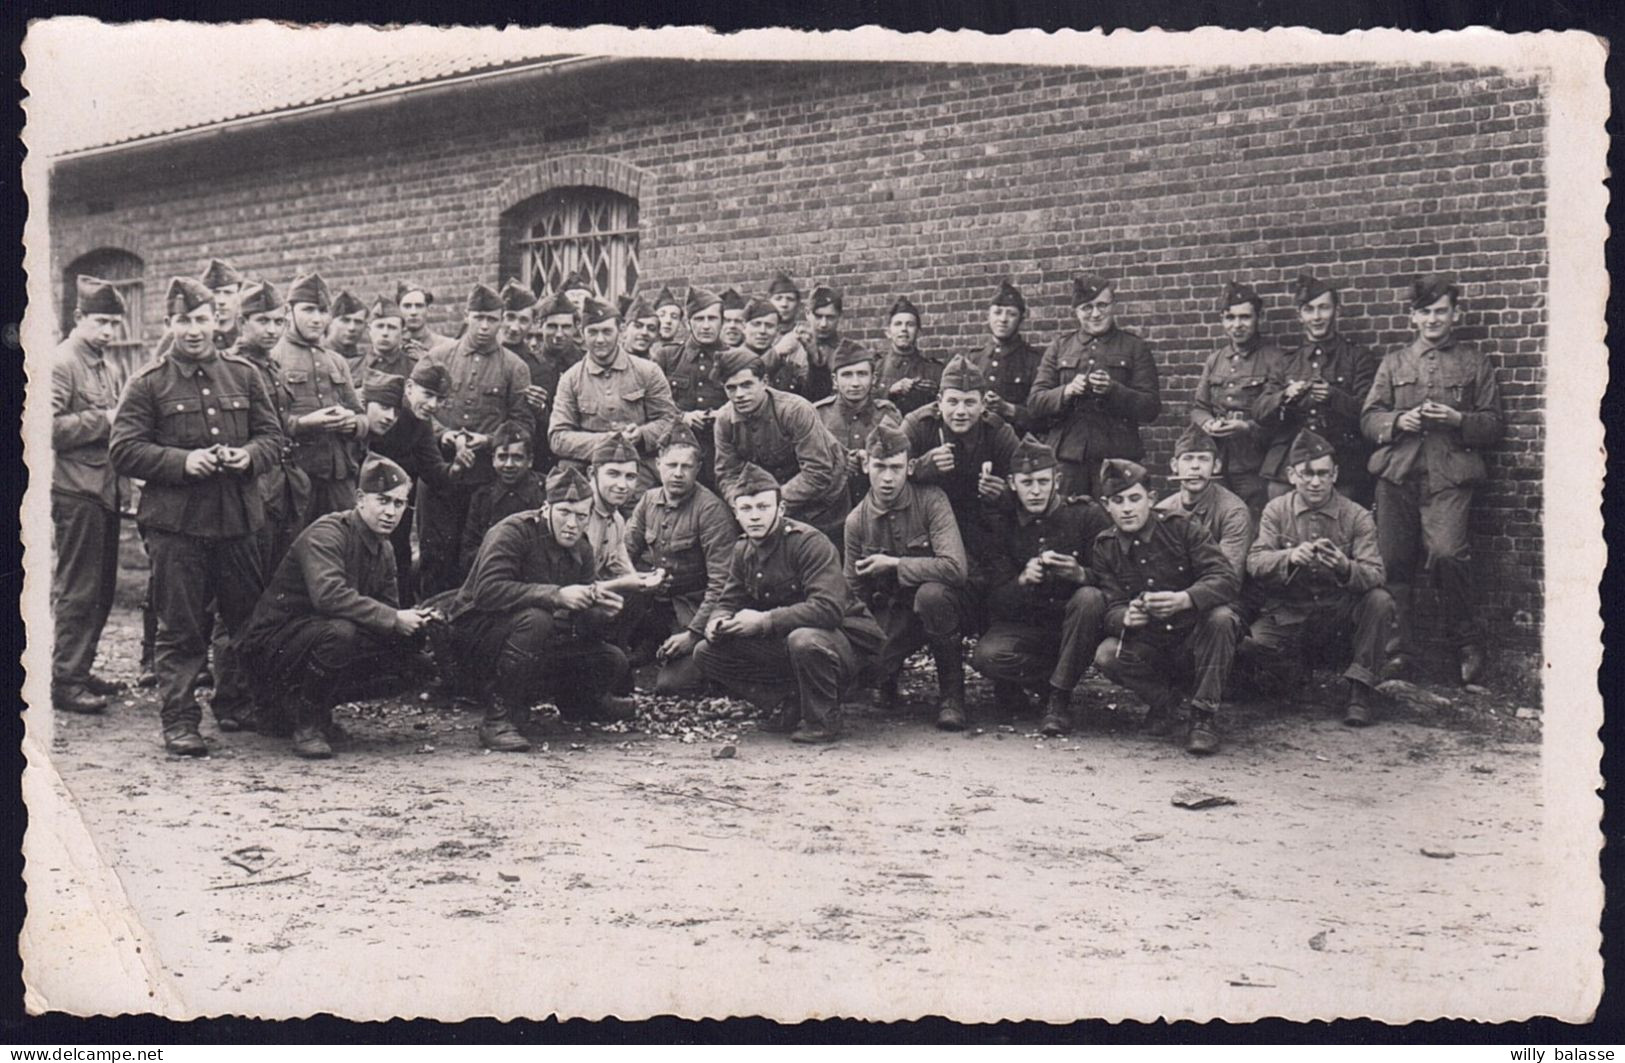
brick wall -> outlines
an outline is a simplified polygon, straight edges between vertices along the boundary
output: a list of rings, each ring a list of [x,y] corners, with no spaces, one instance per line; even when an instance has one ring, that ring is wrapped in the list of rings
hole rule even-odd
[[[965,349],[981,336],[986,298],[1008,274],[1033,306],[1026,333],[1041,344],[1071,326],[1066,278],[1081,268],[1119,278],[1120,323],[1147,336],[1161,361],[1165,415],[1149,432],[1154,467],[1163,468],[1205,353],[1221,342],[1214,302],[1229,277],[1251,281],[1266,297],[1265,329],[1288,340],[1297,330],[1287,285],[1302,268],[1345,282],[1344,331],[1382,351],[1410,338],[1405,288],[1417,271],[1453,271],[1467,288],[1467,334],[1494,354],[1509,424],[1472,522],[1488,626],[1506,648],[1537,649],[1541,618],[1541,483],[1546,274],[1543,86],[1536,79],[1468,68],[1344,65],[1223,71],[1070,69],[917,65],[663,64],[631,64],[541,84],[278,126],[199,148],[60,168],[52,208],[57,274],[110,231],[147,262],[151,290],[215,254],[278,280],[315,265],[333,282],[371,294],[408,275],[435,287],[454,307],[473,279],[495,280],[505,256],[502,213],[564,175],[593,169],[640,199],[642,288],[696,283],[761,289],[777,267],[845,289],[849,335],[881,343],[884,309],[901,293],[923,307],[926,348]],[[574,123],[588,133],[549,143],[545,131]],[[145,331],[156,338],[160,300],[151,297]]]

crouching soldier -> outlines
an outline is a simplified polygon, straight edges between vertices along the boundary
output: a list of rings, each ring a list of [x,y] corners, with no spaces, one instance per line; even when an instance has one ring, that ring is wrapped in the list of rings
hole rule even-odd
[[[1240,649],[1241,663],[1262,687],[1275,684],[1287,689],[1303,676],[1307,647],[1347,647],[1352,636],[1353,658],[1343,675],[1349,680],[1343,723],[1353,727],[1370,723],[1374,693],[1395,618],[1395,603],[1384,585],[1385,573],[1372,514],[1340,494],[1335,486],[1339,470],[1331,444],[1307,428],[1294,440],[1286,460],[1294,491],[1271,501],[1264,510],[1258,536],[1248,555],[1248,572],[1265,595],[1261,613]]]
[[[661,640],[654,656],[660,667],[655,686],[657,695],[695,691],[703,683],[693,652],[704,636],[705,628],[724,587],[739,530],[727,505],[699,482],[703,450],[686,424],[675,424],[662,444],[657,465],[661,484],[641,497],[626,527],[626,548],[635,565],[643,571],[664,571],[670,578],[656,589],[650,611],[646,615],[639,632],[652,632]]]
[[[1239,581],[1244,581],[1248,551],[1254,539],[1253,517],[1243,499],[1214,478],[1224,471],[1219,442],[1196,425],[1188,425],[1175,444],[1170,470],[1180,489],[1158,502],[1155,508],[1159,515],[1177,514],[1188,518],[1208,533],[1218,545]]]
[[[464,658],[484,662],[491,676],[482,684],[488,702],[479,733],[483,746],[494,751],[523,752],[531,747],[520,731],[537,697],[552,696],[563,719],[631,719],[632,702],[609,694],[623,679],[627,665],[624,654],[600,635],[601,625],[618,615],[624,603],[618,594],[593,583],[594,561],[585,533],[593,494],[585,477],[571,466],[556,468],[548,477],[543,507],[513,515],[497,523],[485,537],[463,587],[441,599],[451,624],[448,643]]]
[[[1094,658],[1107,608],[1106,598],[1090,569],[1097,537],[1113,525],[1098,502],[1089,499],[1067,500],[1060,494],[1055,450],[1029,436],[1022,440],[1012,460],[1009,482],[1018,508],[997,516],[989,542],[989,627],[976,646],[972,665],[993,681],[997,705],[1005,715],[1022,715],[1029,707],[1027,691],[1042,691],[1047,703],[1040,730],[1047,735],[1067,734],[1073,727],[1071,700],[1075,687]]]
[[[1177,726],[1176,707],[1180,699],[1172,680],[1193,669],[1195,680],[1186,750],[1198,754],[1216,753],[1220,745],[1218,707],[1241,633],[1241,619],[1233,607],[1239,592],[1236,576],[1207,532],[1182,516],[1154,514],[1145,468],[1134,462],[1107,458],[1096,480],[1115,528],[1102,532],[1095,542],[1092,568],[1107,597],[1106,637],[1096,652],[1095,664],[1108,678],[1142,696],[1150,708],[1144,724],[1152,734],[1168,734]]]
[[[863,603],[850,595],[834,545],[815,528],[786,516],[779,483],[764,469],[746,462],[730,480],[732,509],[745,535],[735,546],[726,583],[695,654],[702,674],[750,699],[779,704],[764,726],[776,731],[792,731],[793,742],[825,743],[841,737],[841,695],[854,686],[884,642],[884,635]]]
[[[940,699],[937,727],[955,732],[966,726],[962,637],[967,569],[965,550],[949,501],[940,488],[909,483],[909,438],[899,427],[885,421],[872,430],[865,443],[870,488],[867,495],[845,519],[844,574],[850,588],[867,602],[886,637],[879,663],[881,707],[889,709],[896,705],[898,675],[906,659],[922,644],[928,645],[935,665]]]
[[[395,565],[388,538],[405,516],[413,482],[402,469],[387,458],[373,457],[360,472],[354,508],[320,517],[298,536],[278,566],[250,619],[241,643],[242,658],[262,679],[261,728],[275,730],[269,714],[279,711],[293,728],[293,753],[303,758],[320,759],[332,756],[331,742],[342,735],[331,717],[334,706],[363,679],[369,693],[377,693],[381,674],[404,685],[425,675],[424,660],[413,643],[434,615],[427,609],[399,609]]]

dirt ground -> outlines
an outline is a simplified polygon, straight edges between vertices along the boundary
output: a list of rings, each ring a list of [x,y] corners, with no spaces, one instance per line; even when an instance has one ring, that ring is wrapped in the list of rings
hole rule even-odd
[[[839,745],[807,748],[758,732],[740,705],[710,700],[687,711],[664,703],[640,731],[560,730],[528,756],[481,752],[473,717],[411,697],[340,707],[352,740],[328,763],[294,760],[283,741],[204,728],[213,755],[193,762],[164,756],[152,694],[131,690],[103,717],[58,716],[52,756],[102,859],[113,869],[168,985],[189,1013],[265,1015],[680,1015],[1038,1017],[1527,1015],[1540,996],[1543,898],[1538,722],[1494,694],[1410,688],[1366,731],[1343,729],[1329,704],[1237,706],[1222,754],[1202,761],[1136,730],[1140,708],[1098,679],[1077,695],[1089,718],[1069,739],[1038,739],[1033,718],[950,736],[932,729],[925,706],[902,718],[859,709]],[[127,585],[103,645],[102,673],[134,680],[140,629]],[[1171,803],[1186,788],[1231,798],[1232,804],[1193,810]],[[985,683],[972,681],[972,706],[989,704]],[[919,659],[904,692],[927,683]]]

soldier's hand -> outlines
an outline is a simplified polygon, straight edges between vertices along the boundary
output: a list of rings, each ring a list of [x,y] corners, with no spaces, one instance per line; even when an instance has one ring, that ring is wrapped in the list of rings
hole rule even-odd
[[[986,501],[998,501],[1010,490],[1006,480],[984,471],[978,474],[978,493],[980,498]]]
[[[720,615],[714,615],[708,620],[705,631],[705,637],[707,641],[716,641],[718,637],[728,633],[728,627],[731,617]]]
[[[1291,380],[1283,391],[1283,400],[1290,403],[1309,390],[1310,382],[1306,380]]]
[[[212,475],[219,470],[220,461],[215,452],[209,448],[200,448],[189,452],[185,460],[185,474],[191,477],[200,478]]]
[[[1127,629],[1135,629],[1145,627],[1150,621],[1150,615],[1142,599],[1138,597],[1129,602],[1123,621],[1123,626]]]
[[[246,449],[238,447],[225,447],[220,453],[220,462],[223,467],[229,470],[239,472],[248,471],[252,463],[251,455]]]
[[[899,558],[884,554],[872,554],[859,559],[854,566],[858,574],[864,576],[877,576],[897,572],[899,565]]]
[[[1028,561],[1017,578],[1018,584],[1028,586],[1033,586],[1042,582],[1046,573],[1045,566],[1041,557],[1034,557]]]
[[[618,433],[625,441],[634,445],[637,443],[640,430],[640,426],[635,424],[630,424],[620,429]]]
[[[1328,540],[1322,539],[1316,541],[1314,545],[1319,562],[1338,576],[1346,574],[1352,564],[1349,557],[1338,547]]]
[[[1233,434],[1236,430],[1235,423],[1224,419],[1215,417],[1207,419],[1201,426],[1202,431],[1216,439],[1221,439]]]
[[[864,474],[865,458],[865,452],[861,449],[847,450],[847,463],[849,475],[860,475]]]
[[[1145,608],[1155,619],[1165,619],[1190,607],[1191,603],[1188,594],[1184,592],[1162,591],[1152,591],[1145,594]]]
[[[1461,412],[1447,405],[1429,400],[1417,409],[1423,421],[1434,424],[1442,424],[1453,427],[1458,426],[1463,418]]]
[[[1063,389],[1064,396],[1071,398],[1080,397],[1086,394],[1090,389],[1089,378],[1087,374],[1079,374],[1070,380]]]
[[[658,648],[656,652],[656,660],[662,663],[689,655],[697,644],[697,640],[691,631],[685,630],[668,637]]]
[[[1302,542],[1293,547],[1289,554],[1289,562],[1294,565],[1300,566],[1319,562],[1314,542]]]
[[[394,626],[397,632],[403,635],[409,636],[414,635],[429,622],[430,615],[426,610],[416,609],[406,609],[396,611]]]
[[[915,382],[914,378],[903,378],[896,381],[889,386],[887,390],[887,394],[892,397],[900,397],[906,395],[913,387]]]
[[[669,585],[671,580],[670,574],[664,568],[658,568],[640,574],[641,586],[646,590],[655,590],[664,585]]]
[[[951,472],[955,467],[955,458],[952,446],[945,443],[928,451],[921,457],[940,472]]]
[[[1309,391],[1312,402],[1318,404],[1325,402],[1330,394],[1330,384],[1322,379],[1316,379],[1310,386]]]
[[[545,408],[549,398],[549,393],[546,388],[538,385],[529,385],[524,391],[524,401],[534,409],[539,411]]]
[[[456,451],[451,463],[453,472],[465,470],[471,467],[475,459],[475,452],[460,439],[456,442]]]
[[[691,410],[681,414],[682,422],[692,429],[702,427],[709,419],[711,411],[701,410]]]
[[[1422,431],[1423,423],[1420,407],[1416,407],[1401,413],[1397,418],[1395,424],[1397,429],[1402,432],[1413,433],[1418,433]]]
[[[594,590],[591,586],[583,585],[569,585],[560,589],[559,596],[561,606],[568,611],[576,612],[583,611],[593,604],[595,600]]]
[[[770,622],[768,615],[764,612],[746,609],[735,614],[731,619],[731,626],[734,632],[746,637],[762,636],[768,633]]]
[[[467,447],[472,451],[477,451],[485,449],[489,447],[491,443],[491,437],[487,434],[469,432],[465,437]]]
[[[625,604],[623,596],[615,591],[596,584],[593,590],[593,597],[592,610],[610,618],[619,615]]]
[[[1111,376],[1105,369],[1094,369],[1087,376],[1088,384],[1091,391],[1096,394],[1103,394],[1109,390],[1113,383]]]
[[[1045,570],[1051,575],[1063,581],[1082,584],[1089,579],[1088,572],[1073,555],[1047,549],[1039,558],[1043,564]]]

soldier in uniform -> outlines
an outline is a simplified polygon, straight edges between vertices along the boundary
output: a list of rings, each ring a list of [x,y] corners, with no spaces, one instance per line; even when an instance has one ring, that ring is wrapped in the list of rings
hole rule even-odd
[[[655,362],[668,379],[681,419],[702,442],[702,483],[714,483],[715,453],[712,428],[716,414],[728,401],[719,373],[719,360],[723,349],[720,336],[721,316],[721,297],[704,288],[691,288],[687,300],[688,338],[680,344],[668,344],[656,351]]]
[[[748,463],[765,468],[782,487],[777,500],[788,516],[813,526],[838,543],[850,505],[846,482],[846,452],[824,426],[808,400],[767,386],[763,361],[746,351],[734,350],[724,353],[719,373],[730,401],[718,414],[714,426],[717,484],[726,492]]]
[[[417,361],[404,349],[404,321],[402,311],[391,297],[379,295],[371,304],[367,325],[370,352],[362,359],[360,371],[354,383],[358,387],[364,386],[368,377],[378,375],[410,376]]]
[[[526,364],[531,372],[532,387],[526,401],[541,403],[536,408],[537,437],[534,443],[534,462],[538,471],[550,468],[554,461],[546,427],[550,423],[554,400],[563,374],[583,359],[584,353],[578,342],[580,317],[574,306],[561,292],[541,302],[535,309],[536,320],[528,346],[532,353]],[[540,344],[534,342],[539,330]]]
[[[350,371],[353,386],[358,389],[362,387],[366,353],[361,341],[367,332],[367,306],[346,290],[341,289],[332,301],[331,320],[327,334],[327,347],[344,359]]]
[[[990,338],[968,356],[987,379],[989,387],[984,396],[985,407],[1019,432],[1034,431],[1034,423],[1026,405],[1043,352],[1026,341],[1020,330],[1027,314],[1027,304],[1021,291],[1005,279],[989,305],[987,317]]]
[[[1263,301],[1253,288],[1231,281],[1219,303],[1227,343],[1208,357],[1198,382],[1188,421],[1220,442],[1223,484],[1245,502],[1256,520],[1269,496],[1261,471],[1269,430],[1254,418],[1268,378],[1280,363],[1280,352],[1258,335]]]
[[[1481,450],[1498,443],[1504,430],[1496,372],[1485,354],[1454,334],[1462,313],[1459,287],[1449,278],[1430,274],[1414,281],[1411,300],[1415,340],[1384,357],[1363,407],[1362,431],[1376,449],[1368,466],[1376,476],[1376,515],[1379,546],[1398,614],[1390,670],[1403,670],[1412,644],[1409,620],[1418,559],[1425,555],[1423,572],[1436,575],[1456,646],[1462,684],[1474,683],[1484,665],[1483,633],[1473,609],[1468,519],[1474,487],[1487,476]]]
[[[626,527],[625,546],[634,564],[643,572],[663,571],[667,578],[657,589],[641,630],[657,629],[660,641],[654,656],[660,666],[655,685],[655,694],[674,694],[697,691],[703,681],[693,655],[726,581],[734,545],[740,534],[728,506],[698,480],[702,452],[698,441],[687,426],[678,421],[662,442],[657,467],[662,483],[640,498]]]
[[[771,731],[792,731],[792,742],[827,743],[840,738],[842,723],[841,698],[857,685],[885,638],[864,604],[850,594],[835,546],[815,528],[787,515],[778,480],[768,471],[747,461],[728,480],[732,510],[744,534],[734,548],[727,579],[695,654],[701,674],[748,699],[776,707],[762,725]]]
[[[93,674],[92,667],[101,635],[113,603],[116,584],[120,520],[120,486],[118,473],[108,460],[108,442],[125,375],[119,365],[106,357],[107,347],[119,337],[128,310],[114,285],[93,276],[77,276],[73,329],[52,355],[52,443],[54,462],[51,489],[54,561],[52,602],[55,620],[52,695],[55,708],[74,713],[99,713],[107,707],[106,696],[123,688]]]
[[[475,284],[465,304],[466,331],[452,346],[437,349],[421,357],[418,365],[441,365],[450,379],[449,396],[434,412],[440,447],[453,452],[451,477],[442,485],[425,478],[419,482],[419,591],[425,598],[458,585],[460,536],[474,490],[495,478],[491,463],[491,435],[503,422],[512,421],[534,429],[534,414],[526,398],[531,382],[525,363],[497,342],[503,304],[498,293],[487,284]]]
[[[807,395],[812,401],[821,402],[830,395],[834,387],[835,364],[837,359],[853,365],[853,351],[865,348],[840,334],[840,323],[844,308],[842,292],[821,284],[812,291],[811,308],[814,346],[811,352]],[[874,358],[870,355],[872,377]]]
[[[1262,515],[1259,533],[1247,557],[1248,573],[1264,594],[1262,610],[1239,649],[1239,664],[1262,680],[1264,676],[1288,690],[1303,674],[1307,649],[1340,649],[1345,660],[1352,643],[1352,661],[1343,673],[1348,683],[1343,722],[1351,727],[1369,724],[1395,609],[1393,599],[1384,586],[1385,574],[1372,514],[1340,494],[1335,487],[1339,471],[1331,444],[1306,428],[1293,443],[1287,459],[1294,492],[1271,500]]]
[[[659,444],[679,416],[669,383],[657,365],[625,354],[619,343],[619,323],[614,308],[596,299],[589,299],[581,315],[587,356],[560,378],[549,425],[549,441],[555,457],[588,465],[596,448],[606,437],[621,436],[642,456],[637,487],[638,496],[659,481],[652,461]]]
[[[988,606],[990,625],[976,645],[972,666],[993,681],[996,702],[1003,715],[1023,716],[1030,707],[1027,691],[1040,692],[1046,707],[1040,730],[1051,737],[1069,733],[1074,725],[1071,704],[1074,689],[1094,659],[1106,610],[1106,599],[1091,572],[1096,537],[1113,524],[1095,499],[1067,499],[1060,494],[1054,450],[1029,435],[1022,440],[1012,460],[1009,481],[1018,506],[995,515],[990,543]]]
[[[436,332],[427,326],[428,307],[434,304],[434,295],[429,289],[410,281],[398,281],[395,300],[402,313],[404,332],[402,347],[405,353],[415,361],[430,353],[450,348],[455,342],[452,338]]]
[[[212,341],[217,350],[228,350],[235,346],[237,339],[236,325],[238,312],[235,304],[236,298],[245,281],[243,275],[223,260],[212,258],[205,266],[198,279],[211,293],[215,312],[215,326]],[[174,335],[166,330],[155,349],[154,358],[160,358],[166,355],[173,345]]]
[[[286,330],[287,305],[279,292],[268,282],[252,282],[241,291],[239,301],[240,314],[239,339],[234,352],[254,365],[260,372],[280,427],[279,445],[273,461],[256,481],[266,517],[259,533],[263,572],[273,573],[304,524],[304,515],[309,509],[310,477],[293,458],[292,441],[294,396],[286,380],[282,365],[271,355]]]
[[[748,303],[744,313],[745,325],[745,338],[741,348],[762,359],[767,368],[769,385],[783,391],[799,394],[804,394],[807,378],[807,364],[798,342],[794,344],[794,354],[783,354],[775,347],[781,340],[779,332],[779,311],[767,299],[755,298]]]
[[[966,726],[962,632],[965,627],[967,563],[964,545],[949,502],[939,487],[909,483],[909,439],[894,423],[882,422],[870,433],[865,445],[870,490],[845,518],[843,575],[850,590],[867,604],[886,637],[878,661],[880,705],[889,710],[898,702],[898,675],[910,655],[922,645],[928,646],[935,666],[939,696],[938,728],[957,732]]]
[[[414,499],[419,481],[427,481],[440,491],[451,484],[451,467],[441,452],[434,415],[449,395],[451,384],[450,375],[442,364],[425,363],[412,366],[411,376],[403,386],[403,399],[394,425],[381,436],[369,436],[367,443],[370,453],[391,459],[412,479],[414,487],[408,497],[408,513],[415,507]],[[389,536],[395,560],[398,600],[404,608],[418,602],[417,581],[413,570],[411,518],[401,519]]]
[[[897,299],[889,311],[887,333],[891,345],[878,366],[878,388],[906,414],[934,401],[937,396],[938,385],[946,360],[943,356],[926,354],[919,350],[917,343],[923,320],[918,308],[905,296]]]
[[[543,476],[534,470],[532,462],[532,435],[525,426],[505,421],[492,435],[492,461],[494,478],[473,493],[462,533],[459,554],[459,568],[464,577],[471,568],[485,534],[499,521],[515,513],[539,508],[545,501],[545,482]]]
[[[206,661],[211,599],[234,640],[248,617],[264,582],[258,531],[264,520],[263,503],[254,477],[269,470],[281,446],[280,426],[259,370],[246,360],[214,349],[212,339],[215,324],[212,293],[195,280],[175,278],[165,298],[169,326],[175,337],[170,356],[153,361],[131,380],[120,401],[110,437],[110,457],[118,473],[145,481],[136,520],[143,527],[152,562],[154,599],[159,619],[155,664],[161,691],[165,749],[179,755],[204,755],[209,751],[198,730],[202,715],[192,688]],[[216,686],[212,707],[217,720],[236,720],[247,712],[249,700],[233,647],[216,664]]]
[[[494,751],[523,752],[531,745],[521,732],[530,708],[540,695],[553,697],[563,719],[625,720],[635,715],[631,703],[608,693],[622,682],[628,664],[623,653],[602,637],[602,629],[625,605],[621,596],[594,583],[594,560],[584,535],[592,493],[585,477],[574,466],[562,466],[549,473],[544,506],[500,520],[485,537],[473,567],[460,589],[443,597],[454,643],[468,659],[488,662],[487,703],[479,734],[483,746]]]
[[[287,295],[289,325],[270,354],[280,365],[293,400],[288,423],[294,461],[307,473],[311,482],[310,502],[300,520],[301,527],[322,514],[347,509],[353,502],[357,464],[357,440],[365,436],[365,422],[348,366],[336,353],[320,346],[331,304],[326,285],[318,273],[295,278]]]
[[[264,684],[266,701],[274,701],[293,724],[293,752],[301,758],[322,759],[333,756],[331,741],[343,735],[332,719],[333,707],[364,678],[369,693],[376,693],[381,675],[400,687],[426,673],[417,640],[432,618],[428,610],[399,608],[394,565],[385,543],[406,514],[412,481],[400,467],[386,458],[374,457],[360,471],[354,508],[322,516],[303,530],[277,568],[246,625],[240,652]]]
[[[724,350],[740,346],[744,340],[744,317],[747,300],[736,289],[729,287],[720,294],[721,322],[719,335]]]
[[[537,301],[535,294],[527,287],[510,278],[502,286],[499,292],[502,304],[502,311],[499,329],[499,340],[504,347],[525,362],[532,371],[533,381],[536,375],[528,340],[534,320]]]
[[[659,319],[653,308],[642,295],[632,299],[622,313],[624,347],[629,354],[652,361],[659,328]]]
[[[1139,427],[1156,419],[1161,409],[1157,368],[1150,348],[1139,335],[1116,326],[1116,294],[1112,282],[1097,276],[1073,278],[1071,298],[1080,329],[1061,335],[1045,349],[1027,404],[1030,414],[1050,425],[1047,441],[1056,451],[1062,494],[1099,496],[1093,478],[1104,458],[1140,459],[1145,453]]]
[[[1242,629],[1242,621],[1233,607],[1239,592],[1236,576],[1209,535],[1194,523],[1180,517],[1155,514],[1145,468],[1133,462],[1108,458],[1095,478],[1115,527],[1099,534],[1094,547],[1091,567],[1107,601],[1104,638],[1095,654],[1095,665],[1108,678],[1142,696],[1150,708],[1144,724],[1151,733],[1164,736],[1177,727],[1176,708],[1180,699],[1173,680],[1189,669],[1195,678],[1185,749],[1194,754],[1210,754],[1220,749],[1219,706]]]
[[[1159,515],[1178,514],[1196,523],[1212,537],[1231,566],[1239,583],[1245,579],[1248,552],[1254,539],[1254,518],[1243,501],[1215,478],[1224,469],[1219,443],[1196,425],[1187,425],[1175,445],[1169,469],[1179,488],[1156,504],[1155,509]]]
[[[651,357],[658,362],[671,353],[682,348],[685,339],[681,334],[684,317],[684,305],[668,287],[662,287],[656,297],[653,308],[659,322],[657,339],[651,351]]]
[[[584,313],[587,301],[595,296],[596,289],[592,279],[588,274],[584,266],[579,266],[567,276],[561,284],[559,292],[570,302],[578,317]]]
[[[1272,433],[1262,467],[1272,497],[1292,491],[1285,459],[1291,441],[1302,428],[1309,428],[1333,444],[1339,470],[1338,493],[1369,509],[1373,500],[1373,482],[1367,466],[1369,450],[1360,428],[1361,407],[1376,373],[1377,359],[1369,349],[1350,340],[1338,329],[1340,310],[1339,293],[1331,284],[1304,273],[1294,284],[1294,297],[1303,331],[1302,343],[1283,354],[1268,377],[1256,411],[1256,420]]]
[[[795,281],[784,270],[779,270],[769,287],[767,300],[774,308],[777,315],[768,358],[770,373],[795,386],[785,388],[816,402],[829,394],[830,386],[826,364],[821,375],[821,389],[813,389],[812,369],[819,356],[811,327],[803,316],[801,291]],[[747,311],[747,326],[750,315]]]
[[[865,348],[845,340],[830,354],[831,360],[825,368],[833,372],[835,393],[813,404],[820,420],[842,447],[846,457],[849,493],[854,498],[862,498],[868,491],[866,441],[875,427],[886,420],[900,427],[903,419],[900,410],[889,400],[874,396],[874,355]]]

